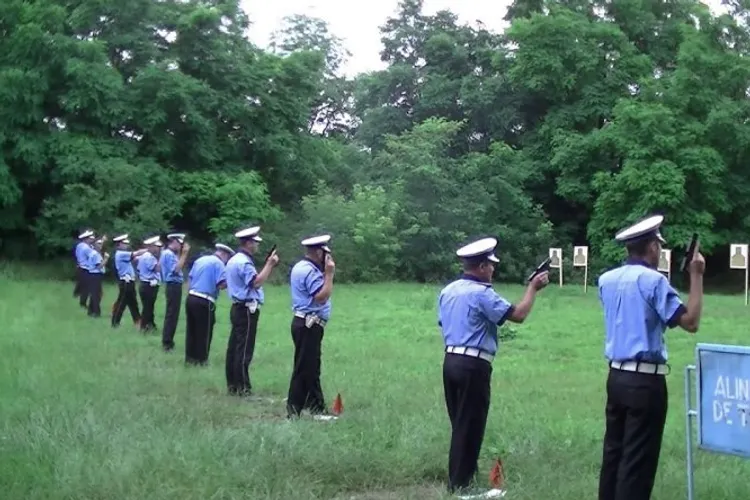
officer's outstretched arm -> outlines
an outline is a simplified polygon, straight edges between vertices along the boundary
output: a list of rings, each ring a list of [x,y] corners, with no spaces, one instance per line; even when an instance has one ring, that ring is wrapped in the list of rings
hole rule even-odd
[[[511,306],[511,310],[507,319],[515,323],[523,323],[530,313],[534,303],[537,291],[531,282],[527,287],[523,297],[516,305]]]
[[[545,271],[533,277],[527,287],[523,297],[517,304],[511,307],[507,319],[515,323],[523,323],[530,313],[534,303],[537,292],[543,288],[548,284],[548,272]]]
[[[481,306],[484,314],[488,320],[500,326],[509,320],[515,323],[523,323],[530,311],[532,307],[537,289],[530,284],[521,300],[518,304],[514,305],[499,295],[491,288],[487,288],[481,297]]]

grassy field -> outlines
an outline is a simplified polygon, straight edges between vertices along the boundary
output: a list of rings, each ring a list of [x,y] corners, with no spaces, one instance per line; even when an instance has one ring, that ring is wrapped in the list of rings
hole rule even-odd
[[[262,313],[251,376],[256,392],[268,400],[243,404],[225,395],[224,362],[229,326],[227,296],[222,295],[208,369],[184,368],[184,308],[178,328],[176,353],[162,353],[158,335],[142,336],[124,319],[122,329],[111,331],[108,317],[89,319],[71,296],[72,283],[17,280],[5,277],[0,297],[0,353],[0,497],[11,500],[52,499],[358,499],[444,499],[449,427],[442,394],[442,340],[436,325],[435,302],[438,286],[403,285],[339,286],[334,293],[333,319],[326,331],[323,354],[323,385],[329,407],[338,391],[346,408],[339,422],[287,421],[282,417],[292,360],[288,288],[267,289],[267,306]],[[551,286],[542,293],[528,322],[515,328],[516,337],[503,345],[494,366],[492,404],[480,465],[484,483],[496,453],[503,457],[510,500],[579,500],[596,498],[603,425],[605,365],[602,359],[602,320],[594,289],[585,296],[579,286]],[[695,339],[678,330],[668,333],[673,373],[669,378],[670,409],[654,500],[686,499],[683,367],[691,362],[696,341],[746,344],[750,313],[741,296],[707,297],[702,330]],[[696,489],[700,500],[748,499],[749,461],[699,452],[696,458]],[[520,298],[521,287],[496,286],[508,299]],[[115,287],[106,288],[102,309],[107,311],[115,297]],[[164,294],[160,290],[156,323],[161,326]]]

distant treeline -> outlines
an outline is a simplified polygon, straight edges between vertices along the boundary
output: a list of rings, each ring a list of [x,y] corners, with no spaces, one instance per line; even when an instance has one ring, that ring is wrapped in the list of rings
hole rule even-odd
[[[499,279],[520,282],[551,247],[591,246],[590,280],[624,256],[612,240],[615,231],[651,212],[666,214],[665,235],[676,254],[694,230],[700,233],[710,272],[722,283],[736,277],[727,273],[728,245],[750,240],[749,34],[741,4],[729,4],[730,15],[715,17],[697,0],[633,3],[629,1],[515,1],[508,12],[509,30],[493,34],[481,25],[461,25],[450,11],[424,15],[421,0],[402,0],[399,13],[382,25],[382,58],[388,68],[349,80],[339,75],[347,51],[321,20],[293,15],[276,35],[272,49],[262,51],[244,36],[252,27],[236,0],[155,2],[147,0],[76,2],[4,0],[0,8],[0,250],[8,258],[48,259],[69,257],[77,230],[87,226],[110,235],[128,231],[134,240],[171,229],[187,232],[196,243],[231,242],[232,231],[248,224],[262,224],[266,242],[278,243],[284,266],[301,254],[300,239],[323,230],[332,234],[340,281],[443,280],[457,273],[454,250],[472,237],[491,235],[499,237]]]

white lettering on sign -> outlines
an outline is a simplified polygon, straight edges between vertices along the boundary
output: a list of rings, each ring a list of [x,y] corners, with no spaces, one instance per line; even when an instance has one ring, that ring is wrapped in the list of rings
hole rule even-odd
[[[733,417],[736,417],[734,421],[739,421],[740,427],[750,427],[750,379],[744,379],[735,377],[731,378],[727,376],[721,376],[717,378],[714,392],[713,411],[713,422],[723,422],[729,425],[733,425]]]
[[[733,378],[731,381],[728,376],[720,377],[717,380],[714,397],[720,397],[731,400],[737,400],[750,401],[750,379]]]

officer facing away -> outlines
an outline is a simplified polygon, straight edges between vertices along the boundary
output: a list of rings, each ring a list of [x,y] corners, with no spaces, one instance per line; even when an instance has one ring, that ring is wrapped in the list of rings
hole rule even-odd
[[[191,246],[185,240],[186,235],[182,233],[172,233],[167,235],[168,242],[166,248],[162,251],[159,259],[161,278],[165,286],[166,300],[164,322],[162,332],[162,346],[165,352],[173,351],[174,345],[174,337],[179,318],[184,277],[183,269]]]
[[[291,272],[290,281],[293,315],[291,330],[294,347],[294,361],[287,402],[288,418],[298,418],[303,409],[308,409],[316,420],[333,420],[337,418],[327,413],[320,381],[321,365],[321,350],[325,327],[330,317],[331,309],[330,297],[332,293],[335,264],[330,254],[331,250],[327,245],[331,238],[328,234],[303,240],[301,244],[307,248],[304,258],[295,264]]]
[[[665,329],[679,326],[692,334],[698,330],[702,310],[704,258],[697,250],[689,265],[690,289],[687,307],[665,276],[656,270],[662,246],[665,241],[658,231],[665,217],[658,215],[647,218],[617,234],[615,239],[627,246],[628,258],[624,265],[603,274],[599,279],[599,296],[603,308],[606,336],[604,352],[610,367],[607,383],[606,422],[598,500],[649,500],[654,485],[668,405],[667,387],[665,377],[669,373],[664,335]]]
[[[438,300],[438,316],[446,348],[443,367],[444,393],[452,430],[449,458],[449,492],[469,494],[477,469],[478,459],[485,431],[485,427],[490,404],[490,385],[493,360],[498,348],[497,328],[509,320],[516,323],[523,323],[531,311],[537,292],[549,283],[547,272],[540,273],[532,279],[519,303],[514,305],[493,291],[491,281],[498,258],[493,254],[498,241],[494,238],[485,238],[460,248],[457,252],[463,263],[463,276],[447,285],[440,293]],[[502,490],[492,490],[472,498],[490,498],[502,496]]]
[[[133,265],[133,261],[138,257],[146,252],[145,248],[135,251],[131,251],[129,246],[130,242],[128,238],[128,234],[123,234],[112,239],[116,246],[114,257],[115,268],[117,275],[119,292],[113,307],[111,325],[114,328],[118,328],[126,306],[129,310],[133,321],[137,327],[140,323],[140,315],[135,286],[135,271]]]
[[[216,303],[220,290],[226,288],[226,280],[225,267],[228,260],[235,252],[229,247],[221,243],[217,243],[213,254],[201,256],[194,262],[189,273],[188,296],[185,303],[186,315],[185,361],[186,365],[207,365],[215,322]]]
[[[279,259],[275,250],[270,254],[259,273],[255,265],[254,256],[262,239],[259,235],[260,227],[256,226],[238,231],[234,236],[240,240],[240,249],[228,260],[226,268],[227,292],[232,303],[230,312],[231,332],[228,340],[225,371],[229,395],[250,396],[252,387],[249,376],[249,366],[253,357],[260,309],[264,302],[264,295],[262,286],[270,276]]]

